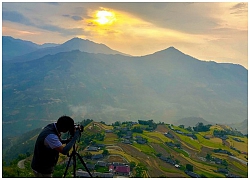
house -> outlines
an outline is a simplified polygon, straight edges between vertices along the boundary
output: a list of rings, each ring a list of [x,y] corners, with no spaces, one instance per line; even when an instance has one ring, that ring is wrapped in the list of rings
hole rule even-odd
[[[175,147],[175,144],[171,142],[166,142],[166,145],[170,147]]]
[[[216,164],[222,164],[223,161],[221,160],[223,159],[215,158],[213,159]]]
[[[139,144],[146,144],[148,142],[144,139],[140,140],[135,141]]]
[[[103,167],[106,167],[107,163],[103,161],[97,161],[96,165]]]
[[[193,133],[189,133],[185,135],[188,136],[194,139],[197,139],[196,135],[192,134]]]
[[[180,165],[176,164],[175,165],[176,168],[180,168]]]
[[[242,178],[240,176],[233,174],[230,173],[225,175],[227,176],[225,177],[230,178]]]
[[[82,170],[78,170],[77,172],[76,170],[76,177],[86,178],[87,177],[91,177],[88,172]],[[93,176],[93,173],[90,174]]]
[[[165,136],[169,138],[174,139],[174,136],[168,132],[169,133],[164,133]]]
[[[176,163],[173,159],[172,159],[168,157],[162,156],[159,158],[167,163],[174,165],[175,165],[175,168],[177,164]]]
[[[113,174],[111,173],[107,173],[93,172],[95,173],[91,173],[92,177],[97,178],[113,178]],[[89,177],[90,179],[90,176],[88,172],[82,170],[78,170],[77,172],[76,170],[76,177],[84,178],[88,178]]]
[[[127,135],[122,137],[125,139],[131,139],[133,137],[131,135]]]
[[[122,165],[114,166],[113,164],[109,166],[109,172],[113,173],[114,175],[123,176],[129,176],[130,174],[130,166],[128,165]]]
[[[98,160],[103,158],[104,157],[103,154],[94,154],[96,155],[92,155],[91,159],[94,160]]]
[[[98,151],[99,150],[98,147],[93,146],[89,146],[87,149],[87,151]]]
[[[93,164],[91,164],[87,163],[86,166],[88,169],[89,170],[94,170],[95,169],[95,165]]]
[[[131,144],[133,143],[129,140],[126,139],[122,142],[125,144]]]
[[[95,147],[102,148],[106,147],[105,146],[104,144],[95,144]]]
[[[176,130],[176,133],[181,134],[183,134],[183,132],[178,130]]]
[[[236,138],[234,138],[232,139],[238,142],[245,142],[241,140],[242,139]]]
[[[104,132],[108,133],[112,133],[114,131],[112,130],[107,130]]]
[[[229,173],[228,169],[220,168],[218,168],[217,172],[225,174],[228,174]]]
[[[185,171],[186,174],[193,178],[200,178],[200,175],[197,174],[191,171]]]

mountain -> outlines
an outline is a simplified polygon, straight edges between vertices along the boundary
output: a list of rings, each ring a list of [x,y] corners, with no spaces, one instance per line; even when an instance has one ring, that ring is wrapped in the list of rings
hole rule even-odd
[[[42,48],[46,48],[59,46],[61,44],[49,43],[45,43],[39,46]]]
[[[229,124],[227,125],[229,126],[235,129],[236,129],[244,134],[248,134],[248,119],[247,119],[243,121],[242,122]]]
[[[177,125],[184,125],[186,127],[190,127],[188,126],[193,127],[194,127],[199,123],[203,123],[204,125],[213,124],[207,121],[202,118],[196,117],[187,117],[185,118],[180,119],[174,123]]]
[[[23,55],[34,51],[38,49],[39,49],[39,45],[38,45],[34,43],[29,41],[25,41],[20,39],[16,39],[12,37],[8,36],[2,36],[2,56],[3,60],[9,60],[15,57]]]
[[[126,55],[122,53],[111,49],[105,45],[103,44],[98,44],[88,40],[86,40],[79,38],[74,38],[60,45],[57,45],[57,46],[53,44],[45,44],[40,46],[43,47],[44,47],[32,52],[24,54],[24,55],[12,58],[11,61],[14,62],[20,62],[29,61],[41,58],[44,56],[49,55],[53,55],[62,52],[68,52],[74,50],[79,50],[85,52],[94,53],[113,54],[119,54]]]
[[[3,74],[2,87],[3,103],[2,107],[3,111],[3,136],[19,134],[45,125],[49,122],[55,122],[59,116],[66,114],[76,119],[88,118],[109,123],[119,121],[146,119],[152,119],[157,122],[174,122],[187,117],[199,117],[209,122],[227,124],[240,122],[247,117],[247,96],[248,74],[247,69],[240,65],[201,61],[181,52],[173,47],[149,55],[138,57],[126,56],[119,54],[113,54],[89,53],[76,50],[49,55],[47,54],[37,59],[21,62],[3,61]],[[64,43],[65,51],[67,46]]]
[[[131,166],[131,170],[130,177],[134,177],[155,178],[159,177],[176,178],[193,177],[194,174],[204,177],[211,178],[240,177],[244,178],[248,177],[248,155],[248,138],[240,133],[223,125],[213,125],[208,130],[196,131],[176,126],[175,124],[165,124],[161,123],[157,124],[153,121],[139,121],[114,123],[111,125],[90,120],[80,122],[78,123],[84,125],[84,130],[81,134],[80,140],[76,143],[82,157],[85,162],[95,164],[99,161],[106,163],[115,162],[126,163],[127,166]],[[2,158],[3,164],[3,177],[32,177],[33,173],[30,167],[36,139],[42,129],[39,128],[14,138],[3,138]],[[61,178],[65,171],[67,158],[61,154],[53,175],[53,177]],[[104,157],[97,159],[87,157],[86,154],[92,156],[103,153]],[[79,161],[76,161],[76,170],[84,168]],[[192,167],[194,173],[187,173],[187,164]],[[91,151],[89,147],[99,147],[97,151]],[[22,168],[15,169],[21,165],[25,160],[25,166]],[[99,166],[94,166],[95,171],[100,170]],[[103,150],[108,151],[108,155],[104,155]],[[143,166],[144,168],[144,173],[140,173]],[[218,136],[218,129],[221,131]],[[102,167],[101,172],[105,171]],[[95,144],[91,142],[99,142]],[[65,139],[69,136],[64,136]],[[12,162],[9,167],[9,162]],[[143,131],[136,131],[139,129]]]

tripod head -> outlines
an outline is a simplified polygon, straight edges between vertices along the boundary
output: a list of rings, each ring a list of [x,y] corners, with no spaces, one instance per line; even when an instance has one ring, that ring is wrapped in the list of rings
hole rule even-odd
[[[80,136],[82,131],[83,133],[84,127],[84,126],[80,124],[74,124],[74,127],[70,128],[69,133],[71,136],[72,138],[77,130],[78,131],[80,132]]]

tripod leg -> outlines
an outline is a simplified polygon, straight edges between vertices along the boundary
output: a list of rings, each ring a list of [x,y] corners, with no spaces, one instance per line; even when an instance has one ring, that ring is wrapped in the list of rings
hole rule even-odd
[[[92,177],[93,177],[89,170],[88,169],[86,165],[81,156],[77,153],[76,153],[81,162],[89,174],[91,178]]]
[[[73,155],[73,152],[70,156],[69,160],[67,164],[67,166],[65,170],[63,178],[64,177],[65,177],[67,173],[67,171],[69,167],[71,160],[71,159]]]
[[[73,176],[75,179],[76,175],[76,156],[73,156]]]

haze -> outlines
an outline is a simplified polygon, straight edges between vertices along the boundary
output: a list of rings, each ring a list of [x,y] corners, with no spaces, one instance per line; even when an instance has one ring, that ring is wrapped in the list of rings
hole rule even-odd
[[[223,2],[219,3],[211,2],[192,3],[190,2],[182,3],[176,2],[146,3],[139,2],[109,3],[105,2],[99,3],[95,2],[91,3],[77,2],[73,3],[69,2],[46,3],[36,2],[2,2],[2,35],[30,41],[38,44],[49,43],[62,43],[74,37],[88,39],[97,43],[102,43],[115,50],[135,56],[141,56],[155,52],[173,46],[181,51],[194,57],[202,60],[240,64],[246,68],[248,65],[248,2]]]

